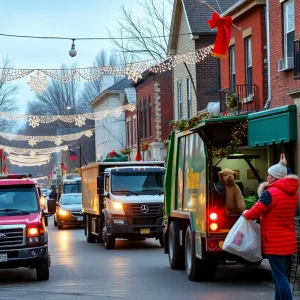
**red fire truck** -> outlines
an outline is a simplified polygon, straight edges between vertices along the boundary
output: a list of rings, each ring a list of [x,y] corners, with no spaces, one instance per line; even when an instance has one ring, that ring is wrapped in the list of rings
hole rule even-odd
[[[31,269],[35,268],[37,277],[40,281],[49,279],[50,255],[48,251],[48,234],[45,227],[47,222],[47,217],[52,214],[46,214],[41,207],[40,200],[42,196],[36,181],[30,178],[31,174],[9,174],[7,175],[0,175],[0,268],[3,269],[23,267],[27,267]]]

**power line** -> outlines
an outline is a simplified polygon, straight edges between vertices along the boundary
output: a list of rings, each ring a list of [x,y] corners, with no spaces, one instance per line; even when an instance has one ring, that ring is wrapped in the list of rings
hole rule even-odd
[[[65,40],[69,40],[73,41],[78,40],[128,40],[143,39],[164,38],[174,36],[190,35],[193,33],[182,33],[166,35],[149,36],[131,37],[83,37],[73,38],[67,37],[47,36],[41,36],[21,35],[20,35],[0,33],[0,36],[9,37],[21,38],[42,39],[50,39]]]

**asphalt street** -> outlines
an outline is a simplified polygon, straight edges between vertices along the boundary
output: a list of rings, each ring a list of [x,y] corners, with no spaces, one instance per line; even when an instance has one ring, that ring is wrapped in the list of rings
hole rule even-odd
[[[0,270],[0,300],[48,300],[53,299],[57,300],[132,299],[142,300],[159,299],[169,300],[176,299],[230,300],[235,299],[273,299],[274,288],[268,263],[264,261],[262,265],[257,267],[234,265],[218,268],[216,280],[212,282],[189,282],[184,270],[175,271],[170,269],[168,262],[168,257],[155,239],[150,239],[143,241],[136,241],[118,240],[114,250],[106,250],[102,244],[88,244],[85,239],[83,229],[69,228],[58,230],[54,225],[51,217],[48,228],[50,243],[51,260],[50,277],[49,281],[43,282],[36,281],[35,270],[22,269],[6,270]]]

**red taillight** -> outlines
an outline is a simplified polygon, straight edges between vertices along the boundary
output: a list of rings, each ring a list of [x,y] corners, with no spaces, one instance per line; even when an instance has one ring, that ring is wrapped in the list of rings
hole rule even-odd
[[[218,217],[217,213],[211,213],[210,216],[210,220],[215,221],[219,218]]]
[[[217,244],[215,241],[209,241],[208,245],[210,249],[212,249],[216,248]]]

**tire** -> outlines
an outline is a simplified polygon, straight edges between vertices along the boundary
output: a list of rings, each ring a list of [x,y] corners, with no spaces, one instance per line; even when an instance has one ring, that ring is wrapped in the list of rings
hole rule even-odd
[[[88,243],[95,243],[97,237],[91,233],[91,220],[89,215],[86,215],[86,219],[85,217],[86,222],[85,226],[86,230],[86,239]]]
[[[49,256],[47,256],[47,257],[37,264],[36,268],[36,272],[37,280],[40,281],[45,281],[49,279],[49,267],[50,263],[49,260]]]
[[[172,221],[170,225],[168,237],[168,252],[169,262],[171,269],[184,269],[184,247],[180,245],[179,238],[180,225],[177,221]]]
[[[207,259],[199,259],[196,257],[195,244],[195,240],[191,230],[191,226],[188,226],[185,237],[185,262],[186,272],[190,281],[209,281],[214,279],[216,271],[216,261],[213,256],[208,256]]]
[[[56,228],[57,226],[57,221],[56,221],[54,216],[53,215],[54,225]]]
[[[107,228],[106,223],[103,227],[102,232],[102,237],[104,245],[106,249],[114,249],[115,247],[115,238],[110,235],[107,234]]]

